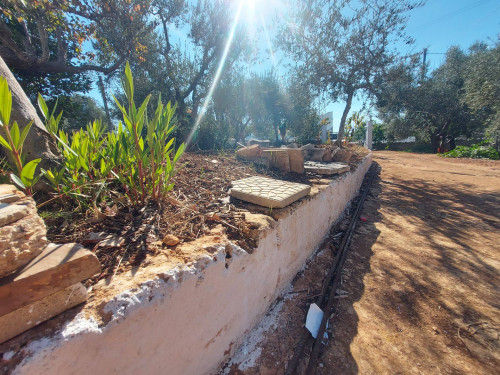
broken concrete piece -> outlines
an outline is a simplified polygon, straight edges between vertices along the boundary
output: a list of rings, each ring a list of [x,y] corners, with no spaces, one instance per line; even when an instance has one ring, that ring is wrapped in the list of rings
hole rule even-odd
[[[171,234],[167,234],[163,239],[162,241],[165,245],[170,246],[176,246],[180,242],[179,238]]]
[[[290,172],[290,167],[288,153],[287,149],[268,149],[262,151],[262,158],[269,160],[270,166],[278,169],[285,172]]]
[[[269,147],[271,143],[271,141],[269,140],[258,140],[254,139],[247,142],[248,147],[249,146],[254,145],[259,145],[263,147]]]
[[[334,147],[336,148],[331,149],[331,148],[326,149],[326,151],[324,155],[323,156],[322,161],[325,162],[330,162],[334,161],[333,159],[333,155],[336,151],[338,148]]]
[[[323,148],[317,148],[309,150],[308,149],[309,160],[313,161],[317,161],[319,162],[323,161],[323,157],[327,150]]]
[[[112,237],[112,235],[108,233],[104,232],[89,232],[81,241],[81,243],[85,245],[86,244],[94,244],[101,241],[105,240],[111,237]]]
[[[69,244],[62,245],[50,244],[34,259],[19,271],[0,280],[0,316],[43,298],[60,290],[90,277],[99,272],[101,268],[98,259],[94,254],[78,244]]]
[[[315,147],[315,146],[309,143],[309,144],[304,145],[300,148],[303,149],[314,149]]]
[[[299,173],[304,173],[304,159],[303,155],[302,150],[296,148],[294,149],[287,149],[289,160],[290,169],[292,172]]]
[[[282,208],[309,194],[311,188],[307,185],[283,181],[257,176],[255,176],[232,182],[232,188],[230,192],[231,196],[252,203],[269,208]]]
[[[352,156],[352,153],[348,151],[341,148],[337,148],[333,153],[332,157],[332,161],[337,162],[348,162]]]
[[[123,238],[116,236],[111,236],[99,242],[99,247],[121,247],[125,242],[124,238]]]
[[[76,284],[52,294],[23,307],[6,314],[0,317],[0,343],[4,342],[33,327],[87,300],[88,295],[85,287],[80,283]]]
[[[307,160],[318,161],[322,161],[323,155],[325,154],[326,150],[327,149],[321,148],[317,148],[313,146],[315,145],[309,144],[308,144],[301,147],[301,150],[303,150],[304,159]]]
[[[332,175],[341,173],[349,171],[350,169],[349,165],[342,163],[322,163],[309,161],[304,164],[305,172],[310,172],[319,174],[328,175]]]
[[[259,144],[255,144],[250,146],[239,149],[238,149],[236,153],[239,158],[246,160],[253,161],[255,160],[261,156],[262,149]]]

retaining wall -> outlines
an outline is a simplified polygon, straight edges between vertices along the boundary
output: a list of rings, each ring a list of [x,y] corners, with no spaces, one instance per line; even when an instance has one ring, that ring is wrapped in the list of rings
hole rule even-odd
[[[211,252],[199,257],[196,263],[168,269],[157,268],[153,276],[136,287],[118,294],[102,307],[102,313],[108,317],[105,324],[81,313],[56,334],[33,342],[23,349],[27,355],[14,370],[15,374],[137,374],[199,375],[212,373],[223,360],[227,359],[266,312],[270,305],[284,290],[324,238],[330,227],[339,217],[351,199],[355,196],[373,159],[370,153],[354,172],[346,173],[322,187],[316,193],[282,210],[277,221],[265,216],[268,224],[260,228],[258,246],[251,254],[230,243],[219,243],[210,247]]]

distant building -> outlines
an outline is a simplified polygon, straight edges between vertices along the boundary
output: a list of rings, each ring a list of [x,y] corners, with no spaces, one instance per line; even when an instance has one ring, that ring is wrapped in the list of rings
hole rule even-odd
[[[333,132],[333,112],[329,112],[325,113],[320,116],[320,121],[318,125],[319,126],[321,126],[321,135],[320,133],[321,142],[324,143],[327,141],[328,137],[328,132],[329,130],[332,134]]]

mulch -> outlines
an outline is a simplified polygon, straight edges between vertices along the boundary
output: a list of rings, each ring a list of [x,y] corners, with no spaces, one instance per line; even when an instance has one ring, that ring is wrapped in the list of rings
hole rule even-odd
[[[131,206],[118,197],[115,199],[114,210],[102,208],[98,220],[92,212],[85,213],[68,211],[67,205],[63,207],[57,202],[44,206],[39,210],[46,223],[48,231],[47,236],[49,240],[55,243],[75,242],[84,244],[95,253],[101,263],[103,273],[86,282],[89,286],[102,279],[141,265],[149,254],[155,256],[159,248],[167,249],[161,242],[166,234],[176,235],[181,244],[193,241],[208,234],[215,226],[222,225],[229,239],[251,253],[256,246],[255,240],[244,234],[247,233],[243,212],[254,210],[259,213],[259,208],[228,197],[228,191],[231,186],[231,181],[255,175],[261,175],[288,181],[312,185],[326,177],[309,173],[302,175],[282,172],[245,162],[236,159],[234,152],[218,153],[204,153],[185,153],[180,162],[180,167],[173,180],[175,186],[166,199],[160,203],[149,202],[144,206]],[[92,232],[104,232],[117,238],[122,245],[114,247],[85,242],[85,237]],[[349,163],[354,170],[366,153],[366,149],[354,148],[354,154]]]

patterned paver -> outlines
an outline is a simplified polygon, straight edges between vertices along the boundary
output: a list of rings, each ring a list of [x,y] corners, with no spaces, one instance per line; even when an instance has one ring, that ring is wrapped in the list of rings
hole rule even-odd
[[[310,190],[310,186],[258,176],[254,176],[232,182],[231,196],[251,203],[270,208],[282,208],[309,194]]]
[[[330,163],[324,163],[318,162],[308,161],[304,163],[304,168],[306,172],[319,173],[317,174],[330,175],[339,174],[351,170],[348,164],[336,162]]]

